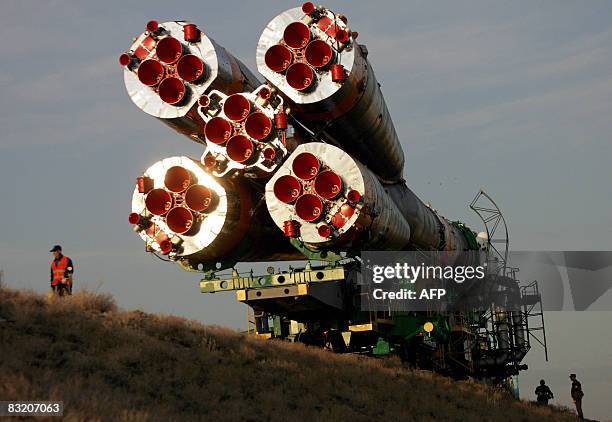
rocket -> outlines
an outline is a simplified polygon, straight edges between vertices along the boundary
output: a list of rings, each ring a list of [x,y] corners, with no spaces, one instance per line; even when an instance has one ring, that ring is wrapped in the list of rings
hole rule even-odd
[[[457,342],[455,313],[401,312],[389,303],[383,316],[360,307],[368,300],[361,289],[367,262],[356,258],[364,251],[445,251],[443,261],[451,265],[480,262],[483,238],[461,223],[449,220],[421,200],[404,180],[404,152],[364,44],[358,43],[358,33],[343,13],[308,2],[272,17],[260,34],[255,53],[258,76],[196,24],[184,21],[149,22],[119,58],[128,95],[138,108],[202,147],[197,157],[184,156],[178,143],[174,155],[151,164],[135,178],[128,221],[145,245],[146,250],[187,270],[205,273],[199,288],[204,292],[236,290],[237,300],[252,307],[256,333],[267,337],[296,338],[314,344],[331,344],[334,351],[381,354],[410,352],[424,362],[451,352],[462,362],[443,368],[483,377],[516,374],[529,347],[527,316],[517,305],[523,294],[514,278],[498,273],[492,280],[515,304],[497,304],[491,320],[483,325],[486,309],[464,314],[471,334]],[[292,261],[309,260],[298,268],[276,271],[271,267],[266,275],[241,274],[234,268],[238,263]],[[230,277],[220,272],[232,268]]]
[[[189,269],[227,267],[239,262],[305,259],[303,251],[357,254],[362,250],[436,250],[461,251],[475,248],[475,233],[451,222],[422,202],[409,188],[403,178],[404,153],[364,45],[357,43],[358,33],[352,30],[345,15],[308,2],[276,15],[263,30],[257,44],[256,61],[263,83],[241,62],[194,24],[181,21],[151,22],[120,57],[128,96],[142,110],[202,146],[202,156],[193,158],[176,155],[153,164],[136,179],[129,222],[144,241],[148,251],[163,255]]]

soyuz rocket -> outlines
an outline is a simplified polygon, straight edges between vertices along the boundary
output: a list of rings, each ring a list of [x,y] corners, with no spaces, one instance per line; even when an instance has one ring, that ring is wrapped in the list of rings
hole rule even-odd
[[[243,262],[305,259],[302,251],[348,253],[363,250],[430,250],[459,251],[475,249],[474,233],[447,220],[413,194],[403,177],[404,153],[364,45],[357,43],[357,35],[344,15],[309,2],[275,16],[262,31],[256,50],[257,71],[263,76],[264,83],[239,60],[194,24],[185,21],[147,22],[146,29],[119,58],[128,95],[137,107],[202,147],[201,157],[172,156],[154,163],[137,178],[129,221],[150,252],[161,254],[187,268],[200,270]]]
[[[464,251],[489,250],[489,227],[484,238],[459,222],[448,220],[420,200],[403,178],[404,153],[365,46],[357,42],[357,35],[344,14],[308,2],[274,16],[261,33],[255,53],[259,77],[194,23],[182,21],[151,22],[119,58],[128,95],[138,108],[202,147],[200,157],[177,155],[156,161],[136,178],[128,222],[145,243],[147,250],[188,270],[206,273],[199,290],[206,293],[235,290],[237,299],[252,308],[256,335],[328,346],[335,351],[381,355],[396,353],[416,365],[460,376],[495,377],[502,379],[527,367],[520,363],[530,347],[527,319],[532,315],[523,301],[539,294],[526,294],[512,274],[503,271],[490,279],[499,301],[483,303],[460,316],[446,309],[435,312],[403,312],[391,307],[382,313],[364,309],[361,251],[442,251],[453,257]],[[277,271],[270,267],[267,275],[238,274],[236,263],[308,260],[303,267]],[[232,275],[219,274],[229,268]]]

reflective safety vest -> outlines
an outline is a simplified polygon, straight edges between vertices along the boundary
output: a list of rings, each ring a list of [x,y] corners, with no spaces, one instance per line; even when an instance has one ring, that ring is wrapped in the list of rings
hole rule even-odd
[[[56,262],[55,260],[52,261],[51,266],[53,276],[51,284],[52,286],[56,286],[58,283],[63,282],[66,270],[68,266],[68,259],[66,256],[62,256],[59,261]]]

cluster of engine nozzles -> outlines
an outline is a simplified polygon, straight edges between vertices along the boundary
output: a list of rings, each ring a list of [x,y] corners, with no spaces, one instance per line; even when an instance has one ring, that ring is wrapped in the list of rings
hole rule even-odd
[[[133,54],[123,53],[119,59],[120,64],[136,72],[138,78],[141,83],[152,88],[164,102],[173,105],[180,105],[187,94],[187,87],[185,83],[197,83],[205,77],[206,69],[204,61],[196,55],[188,53],[183,45],[177,38],[165,33],[163,28],[155,21],[149,21],[146,26],[148,34]],[[200,37],[200,32],[194,24],[187,24],[183,27],[185,42],[197,42]],[[150,52],[155,52],[151,57]]]
[[[274,182],[273,191],[277,199],[284,203],[293,205],[295,214],[302,220],[308,223],[314,223],[321,220],[326,216],[326,212],[331,209],[332,201],[337,200],[344,191],[343,181],[339,175],[320,161],[313,153],[303,152],[295,157],[292,164],[293,175],[288,174],[280,177]],[[357,191],[352,189],[345,195],[349,203],[337,210],[341,214],[332,216],[331,223],[337,229],[342,228],[347,219],[351,217],[355,210],[354,206],[361,198],[361,194]],[[333,229],[325,223],[317,227],[319,235],[323,237],[330,237]],[[295,235],[295,224],[285,223],[284,231],[287,236]]]
[[[334,62],[336,58],[336,54],[328,41],[314,37],[313,33],[307,24],[296,20],[285,27],[282,39],[266,51],[264,59],[267,66],[276,73],[283,74],[289,86],[298,91],[306,91],[313,87],[316,81],[315,70],[330,72],[333,82],[342,82],[345,78],[345,72],[342,65]],[[347,29],[339,28],[336,23],[325,15],[317,21],[316,26],[339,45],[348,41],[350,37]],[[302,11],[308,15],[314,14],[318,11],[311,2],[305,2],[302,7]]]
[[[143,175],[137,179],[137,188],[139,193],[145,195],[145,208],[151,215],[160,216],[166,224],[169,230],[174,233],[188,235],[193,231],[197,231],[197,223],[206,218],[206,212],[214,209],[214,199],[213,192],[206,186],[194,183],[194,179],[190,171],[181,166],[173,166],[166,171],[164,178],[164,187],[155,188],[153,179]],[[148,234],[156,239],[163,253],[171,252],[173,245],[167,234],[154,225],[151,220],[136,213],[130,213],[129,222],[137,226],[139,230],[146,230]]]
[[[321,148],[306,144],[320,145],[317,122],[336,129],[332,144],[364,144],[359,134],[367,131],[362,126],[386,110],[382,98],[363,95],[347,99],[340,85],[348,81],[376,83],[372,73],[360,79],[361,62],[352,62],[355,34],[350,32],[345,17],[306,1],[300,9],[292,9],[277,17],[274,31],[263,33],[258,50],[258,65],[268,84],[257,88],[259,81],[236,59],[199,31],[194,24],[148,22],[147,29],[120,58],[131,99],[142,109],[199,142],[206,140],[207,148],[200,161],[208,172],[204,177],[184,161],[169,160],[138,178],[129,221],[149,246],[166,254],[175,251],[178,257],[208,258],[207,252],[233,236],[260,240],[257,224],[270,228],[274,224],[282,229],[287,237],[300,237],[305,244],[347,244],[378,216],[371,209],[384,196],[384,190],[371,188],[376,179],[360,162],[348,163],[344,148]],[[369,149],[364,147],[347,152],[367,164]],[[252,215],[264,199],[269,212],[257,220]],[[382,131],[376,126],[368,139],[382,137],[391,130]],[[226,197],[215,184],[227,176]],[[334,126],[324,117],[331,113],[338,123]],[[150,94],[149,88],[163,100],[158,103]],[[292,130],[288,130],[287,116],[292,118]],[[197,106],[177,108],[187,103],[194,105],[197,96]],[[327,90],[329,79],[337,84]],[[401,154],[401,148],[387,149]],[[390,219],[381,218],[381,227]],[[299,106],[308,103],[310,110]],[[359,127],[359,131],[343,129]],[[210,176],[210,183],[201,182]]]
[[[212,118],[206,123],[204,131],[206,139],[215,144],[225,146],[227,154],[230,159],[239,163],[247,163],[254,155],[257,143],[265,141],[273,132],[274,126],[278,129],[287,129],[287,124],[285,114],[278,114],[273,121],[264,113],[256,109],[251,101],[242,94],[233,94],[225,99],[223,106],[223,113],[225,117],[219,115]],[[263,147],[262,152],[266,160],[274,160],[277,151],[271,146]],[[271,90],[266,87],[259,90],[258,95],[264,99],[268,99],[271,95]],[[209,163],[205,162],[206,167],[214,164],[214,160]]]

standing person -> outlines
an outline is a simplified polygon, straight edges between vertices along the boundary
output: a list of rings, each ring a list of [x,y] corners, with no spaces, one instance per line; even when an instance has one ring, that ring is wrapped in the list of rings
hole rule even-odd
[[[68,257],[62,254],[62,247],[59,245],[55,245],[50,251],[53,255],[53,259],[51,263],[50,276],[51,290],[61,296],[68,294],[72,294],[72,278],[74,271],[74,267],[71,259]]]
[[[536,388],[535,393],[537,397],[537,401],[539,404],[548,405],[548,401],[553,398],[554,398],[553,394],[549,387],[545,384],[545,380],[540,380],[540,385]]]
[[[571,390],[571,396],[575,404],[578,415],[580,419],[584,419],[582,408],[582,398],[585,396],[582,390],[581,383],[577,379],[575,374],[570,374],[570,380],[572,381]]]

